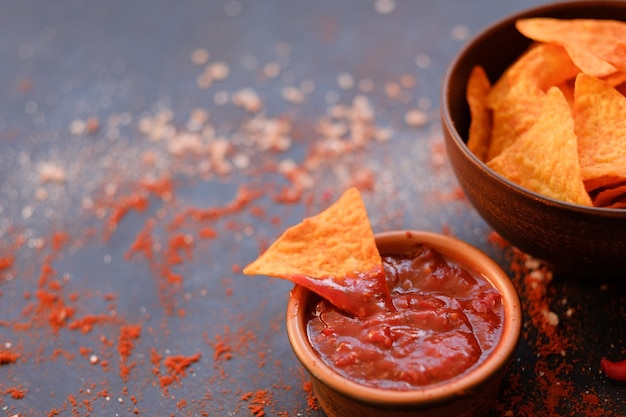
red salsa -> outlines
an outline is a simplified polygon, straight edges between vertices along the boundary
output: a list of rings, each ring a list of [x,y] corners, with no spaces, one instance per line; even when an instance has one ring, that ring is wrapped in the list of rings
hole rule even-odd
[[[382,256],[386,278],[393,305],[388,309],[380,309],[365,317],[355,317],[337,308],[324,299],[319,299],[311,309],[307,327],[309,339],[323,361],[345,377],[365,385],[386,389],[405,390],[438,383],[458,376],[480,363],[493,349],[500,337],[503,320],[503,309],[499,292],[486,279],[459,266],[424,244],[408,254],[393,254]]]

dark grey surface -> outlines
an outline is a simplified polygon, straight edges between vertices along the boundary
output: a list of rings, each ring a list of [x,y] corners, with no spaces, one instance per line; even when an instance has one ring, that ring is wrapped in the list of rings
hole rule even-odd
[[[285,228],[322,209],[363,175],[373,181],[359,181],[375,231],[405,228],[445,231],[480,247],[510,271],[510,251],[489,242],[490,229],[461,197],[445,158],[438,116],[440,80],[449,61],[469,37],[498,18],[541,2],[531,1],[396,1],[390,14],[377,13],[374,1],[316,1],[97,2],[64,0],[55,2],[7,1],[0,3],[0,220],[0,259],[16,256],[11,266],[0,270],[0,349],[22,354],[15,363],[0,365],[0,415],[138,415],[253,416],[251,393],[266,390],[264,413],[269,416],[322,416],[307,404],[306,379],[292,354],[282,325],[290,283],[259,277],[244,277],[239,271]],[[613,284],[570,282],[560,276],[548,287],[547,304],[561,319],[559,330],[573,340],[563,356],[539,357],[535,329],[529,320],[511,375],[492,416],[625,415],[624,386],[607,380],[598,370],[600,356],[624,357],[624,290]],[[360,149],[302,167],[313,183],[294,204],[282,204],[274,198],[293,185],[276,167],[287,159],[299,164],[309,160],[322,135],[315,128],[331,107],[327,95],[348,106],[357,94],[367,97],[375,113],[371,125],[391,131],[391,141],[380,143],[370,139]],[[188,117],[195,108],[207,110],[216,135],[233,145],[226,159],[234,164],[230,173],[219,175],[206,147],[177,156],[175,150],[184,143]],[[260,115],[272,121],[287,116],[293,145],[284,151],[265,150],[241,127]],[[41,286],[41,270],[48,260],[55,272],[43,285],[76,311],[55,333],[36,295]],[[186,375],[165,390],[158,383],[166,368],[150,361],[153,350],[162,356],[202,354]],[[181,286],[166,285],[159,268],[166,264],[168,240],[181,233],[194,237],[191,253],[169,269],[183,277]],[[199,47],[210,51],[210,62],[227,62],[230,75],[205,90],[196,83],[204,67],[192,64],[190,54]],[[264,110],[254,116],[230,103],[216,105],[215,94],[232,93],[250,87],[262,98]],[[119,334],[123,325],[140,324],[142,331],[127,362],[134,364],[127,381],[120,376]],[[174,139],[151,140],[140,128],[142,118],[164,112],[171,109]],[[142,192],[150,198],[145,211],[129,210],[107,239],[106,223],[124,198]],[[155,254],[152,263],[140,254],[130,259],[127,255],[138,234],[152,220]],[[175,180],[171,200],[141,191],[141,179],[168,176]],[[417,80],[398,100],[385,93],[385,84],[399,81],[407,73]],[[371,81],[374,90],[340,89],[337,80],[342,73]],[[70,329],[70,323],[90,315],[111,316],[111,322],[96,323],[88,333]],[[283,99],[284,87],[299,86],[315,85],[302,104]],[[72,123],[96,116],[101,128],[94,134],[72,134]],[[414,128],[404,123],[405,112],[421,106],[428,116],[426,125]],[[228,211],[241,186],[262,193],[237,210]],[[221,214],[203,221],[190,219],[188,208],[221,208]],[[282,65],[279,76],[264,81],[258,76],[268,62]],[[60,168],[66,178],[59,182],[45,182],[45,164]],[[49,237],[56,231],[66,232],[69,240],[56,251]],[[218,238],[201,239],[199,230],[211,227]],[[93,366],[81,348],[91,349],[100,361]],[[188,218],[184,227],[171,226],[178,215]],[[430,65],[418,67],[417,56],[428,56]],[[220,343],[231,348],[229,359],[217,349]],[[545,387],[568,387],[565,397]],[[194,143],[204,146],[214,140],[207,136]],[[21,399],[12,398],[13,387],[25,394]],[[545,383],[541,368],[556,378]]]

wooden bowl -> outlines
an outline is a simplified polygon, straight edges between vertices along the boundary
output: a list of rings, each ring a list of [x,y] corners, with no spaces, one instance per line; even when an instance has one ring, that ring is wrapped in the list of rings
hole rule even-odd
[[[516,19],[527,17],[588,18],[626,20],[626,1],[573,1],[539,7],[524,11],[496,22],[469,41],[449,65],[442,84],[441,113],[444,136],[450,163],[462,188],[477,211],[493,229],[513,245],[527,253],[552,265],[558,275],[587,279],[617,279],[626,276],[626,210],[588,207],[565,203],[530,191],[502,177],[473,155],[466,146],[470,119],[465,93],[469,73],[475,64],[483,66],[493,83],[531,43],[514,28]]]
[[[459,265],[485,277],[500,293],[504,311],[501,337],[490,354],[477,365],[456,378],[436,384],[405,391],[375,388],[357,383],[339,374],[325,363],[311,345],[307,333],[307,320],[317,296],[303,287],[295,286],[288,303],[286,321],[288,337],[295,354],[310,376],[314,392],[321,407],[329,417],[447,417],[452,416],[481,417],[487,414],[500,389],[501,383],[511,361],[519,339],[522,318],[519,297],[509,278],[497,264],[481,251],[455,238],[429,232],[411,231],[394,231],[375,235],[380,254],[411,252],[417,244],[425,243]]]

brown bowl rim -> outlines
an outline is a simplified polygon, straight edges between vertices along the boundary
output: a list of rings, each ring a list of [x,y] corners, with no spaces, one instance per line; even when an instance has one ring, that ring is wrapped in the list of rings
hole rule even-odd
[[[474,246],[453,237],[432,232],[412,230],[398,230],[375,234],[377,245],[383,246],[399,239],[428,244],[453,260],[480,274],[490,281],[501,294],[504,308],[504,320],[501,338],[491,354],[478,365],[466,373],[445,382],[412,390],[401,391],[369,387],[350,380],[342,376],[322,361],[309,342],[306,330],[304,312],[313,293],[301,286],[295,286],[288,302],[286,318],[286,325],[289,341],[296,356],[303,365],[312,375],[337,392],[364,403],[402,406],[439,403],[471,392],[505,367],[516,350],[521,331],[522,318],[521,305],[517,291],[509,277],[496,262]]]
[[[479,169],[489,176],[529,198],[551,206],[588,214],[599,215],[606,217],[626,218],[626,209],[617,209],[598,207],[590,207],[558,200],[527,189],[509,180],[493,170],[470,151],[457,129],[449,110],[450,106],[449,96],[451,80],[457,68],[469,53],[475,48],[478,43],[484,42],[485,38],[491,37],[493,32],[499,31],[514,24],[516,20],[525,17],[539,16],[565,10],[574,6],[580,8],[587,6],[592,7],[613,7],[626,8],[626,2],[618,0],[581,0],[577,1],[568,1],[548,4],[526,9],[509,15],[485,27],[469,39],[456,54],[450,62],[444,74],[442,82],[440,111],[442,119],[456,145]]]

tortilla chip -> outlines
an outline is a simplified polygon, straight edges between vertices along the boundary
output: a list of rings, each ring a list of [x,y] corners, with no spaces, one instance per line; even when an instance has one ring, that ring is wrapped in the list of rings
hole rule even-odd
[[[578,138],[578,148],[582,178],[589,192],[595,189],[626,180],[626,98],[617,90],[601,80],[589,75],[580,73],[576,80],[575,90],[574,113],[575,127]]]
[[[515,61],[502,75],[496,82],[489,94],[488,101],[491,108],[497,107],[499,102],[507,95],[509,90],[520,81],[524,80],[539,89],[545,92],[552,86],[560,84],[570,79],[573,79],[580,70],[575,66],[567,52],[563,47],[549,44],[534,44]]]
[[[618,200],[614,202],[610,205],[605,207],[605,208],[620,209],[626,209],[626,196],[619,200]]]
[[[245,268],[242,272],[247,275],[259,274],[288,279],[295,275],[303,275],[317,279],[332,277],[339,280],[360,272],[368,272],[382,267],[382,260],[377,248],[364,204],[357,188],[349,188],[338,201],[316,216],[307,218],[300,223],[286,230],[260,257]]]
[[[548,90],[544,101],[542,113],[536,123],[512,145],[488,163],[490,167],[508,179],[530,190],[555,199],[576,204],[591,206],[592,202],[584,187],[580,174],[577,149],[577,140],[574,131],[574,123],[570,108],[563,94],[558,87],[553,87]]]
[[[571,108],[573,107],[574,99],[574,95],[575,79],[570,79],[558,85],[559,88],[563,94]]]
[[[623,84],[626,83],[626,72],[623,72],[619,71],[604,77],[600,77],[601,79],[609,85],[613,87],[615,87]]]
[[[571,45],[563,46],[574,63],[582,72],[599,77],[607,77],[619,72],[614,66],[579,47]]]
[[[484,69],[479,66],[475,66],[472,70],[469,77],[466,92],[466,97],[470,110],[471,120],[467,144],[469,150],[477,156],[481,161],[485,162],[491,138],[492,123],[491,112],[487,105],[487,95],[491,87],[491,84]]]
[[[490,161],[518,140],[517,139],[531,128],[535,124],[542,112],[545,94],[532,80],[519,79],[508,91],[493,107],[493,122],[490,145],[486,157],[486,161]]]
[[[516,28],[527,37],[536,41],[544,42],[562,46],[566,48],[575,64],[582,70],[596,76],[601,77],[617,70],[626,72],[626,23],[616,20],[582,19],[527,18],[516,21]]]
[[[616,86],[615,85],[615,89],[623,95],[626,96],[626,82],[620,84]]]
[[[626,202],[626,181],[609,187],[600,189],[592,198],[594,206],[599,207],[610,207],[615,204],[623,201]]]
[[[393,307],[388,288],[382,262],[369,221],[365,206],[357,188],[349,188],[339,200],[318,215],[305,219],[300,223],[288,229],[260,256],[243,270],[244,275],[258,274],[287,279],[316,293],[337,307],[357,317],[364,317],[377,312],[384,308],[390,311]]]

